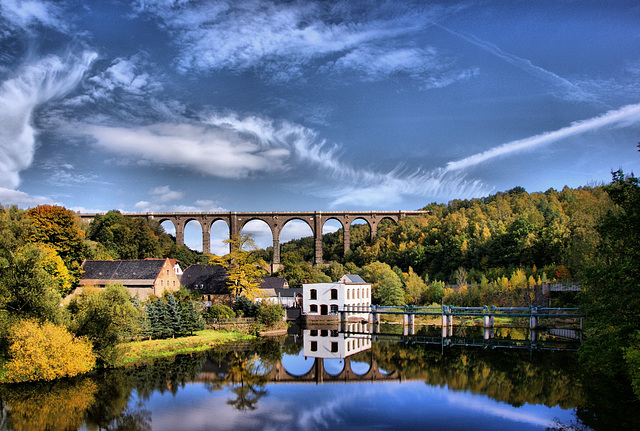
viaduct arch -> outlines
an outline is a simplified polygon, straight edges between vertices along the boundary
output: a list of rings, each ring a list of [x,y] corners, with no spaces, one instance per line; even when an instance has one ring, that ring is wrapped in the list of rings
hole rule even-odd
[[[203,239],[203,253],[210,253],[210,234],[212,223],[221,220],[226,222],[231,236],[239,235],[242,229],[249,221],[258,220],[265,222],[271,230],[273,241],[273,256],[272,269],[276,270],[281,267],[280,256],[280,234],[282,229],[289,221],[300,220],[308,224],[311,229],[314,240],[314,264],[319,265],[323,264],[322,247],[322,228],[327,221],[336,220],[342,225],[344,234],[343,243],[345,254],[350,248],[350,231],[351,223],[359,218],[369,224],[372,240],[376,235],[379,222],[386,219],[396,222],[406,217],[415,217],[429,213],[425,211],[315,211],[313,212],[228,212],[184,213],[122,213],[128,217],[141,217],[150,220],[156,220],[160,223],[167,221],[172,222],[176,230],[176,240],[178,244],[184,245],[184,233],[186,224],[192,221],[199,223],[202,229]],[[82,220],[90,221],[98,214],[79,214]]]

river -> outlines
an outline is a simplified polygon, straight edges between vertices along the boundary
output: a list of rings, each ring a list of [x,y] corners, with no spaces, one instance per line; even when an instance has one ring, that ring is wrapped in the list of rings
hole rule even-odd
[[[620,384],[581,374],[574,349],[578,342],[543,331],[531,335],[527,329],[497,328],[489,335],[480,328],[461,327],[444,334],[438,327],[420,327],[414,335],[404,335],[401,326],[386,326],[373,335],[359,327],[306,329],[292,327],[287,337],[229,345],[200,354],[186,355],[126,369],[104,370],[87,376],[44,384],[9,385],[0,388],[0,430],[371,430],[535,430],[640,429],[640,408]]]

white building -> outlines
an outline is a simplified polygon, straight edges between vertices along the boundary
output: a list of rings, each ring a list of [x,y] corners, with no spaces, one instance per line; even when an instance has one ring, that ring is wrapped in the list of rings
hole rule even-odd
[[[348,317],[354,317],[367,319],[371,304],[371,284],[367,283],[359,275],[346,274],[337,283],[323,283],[303,284],[303,313],[309,315],[325,315],[334,314],[341,310],[352,310]]]

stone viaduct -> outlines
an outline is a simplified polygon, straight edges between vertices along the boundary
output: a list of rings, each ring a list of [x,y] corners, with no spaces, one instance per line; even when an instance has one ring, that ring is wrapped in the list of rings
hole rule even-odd
[[[226,222],[231,237],[239,235],[243,227],[250,221],[257,220],[265,222],[270,228],[273,240],[273,257],[272,268],[277,269],[281,267],[280,256],[280,234],[284,225],[293,220],[300,220],[306,223],[311,229],[314,239],[315,251],[314,264],[319,265],[323,264],[322,247],[322,229],[325,223],[330,220],[337,220],[342,226],[345,252],[350,249],[350,227],[352,222],[356,220],[363,220],[369,225],[372,239],[376,235],[379,222],[386,219],[396,222],[406,217],[416,217],[429,213],[425,211],[335,211],[329,212],[316,211],[312,212],[226,212],[186,213],[122,213],[128,217],[140,217],[156,220],[160,223],[168,221],[174,225],[176,232],[176,242],[184,245],[184,233],[186,224],[192,221],[198,222],[202,228],[203,240],[203,252],[210,253],[210,232],[212,224],[219,220]],[[92,220],[96,214],[80,214],[81,218],[86,221]]]

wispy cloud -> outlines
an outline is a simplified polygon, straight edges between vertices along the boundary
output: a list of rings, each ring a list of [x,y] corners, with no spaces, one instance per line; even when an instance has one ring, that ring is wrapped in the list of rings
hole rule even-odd
[[[306,170],[309,182],[319,181],[333,185],[327,190],[317,184],[308,187],[317,189],[317,193],[332,200],[334,206],[346,204],[364,206],[395,203],[407,196],[418,196],[428,198],[445,198],[454,195],[462,198],[477,196],[492,190],[479,181],[466,179],[464,175],[439,169],[428,172],[419,170],[411,171],[399,168],[386,172],[354,166],[342,160],[339,147],[320,139],[314,130],[289,122],[278,122],[263,117],[209,114],[203,116],[200,124],[156,124],[148,126],[127,128],[96,125],[73,125],[68,133],[84,133],[92,135],[98,145],[109,151],[128,157],[134,155],[147,162],[167,166],[178,166],[184,169],[191,169],[215,177],[238,179],[262,175],[280,175],[288,170],[301,169]]]
[[[494,158],[502,156],[506,156],[548,144],[577,135],[609,127],[622,127],[640,124],[640,104],[626,106],[617,110],[610,111],[598,117],[576,122],[568,126],[552,132],[545,133],[520,140],[512,141],[473,155],[457,161],[448,162],[444,172],[452,172],[470,168],[474,166]]]
[[[59,4],[47,1],[27,0],[3,0],[0,4],[0,15],[5,21],[10,30],[17,28],[28,31],[32,27],[39,24],[62,31],[68,31],[68,26],[62,18],[62,12]],[[0,30],[0,39],[2,39],[2,33]]]
[[[352,50],[334,62],[328,64],[319,70],[325,70],[335,73],[358,73],[366,80],[375,81],[396,75],[404,75],[409,76],[423,83],[422,89],[441,88],[450,85],[460,80],[471,78],[479,73],[477,68],[459,70],[455,68],[453,62],[442,55],[434,47],[420,48],[397,48],[374,46],[364,46]]]
[[[88,92],[94,100],[99,101],[105,99],[112,101],[116,92],[124,92],[136,96],[146,95],[160,91],[163,86],[156,80],[152,79],[149,73],[140,69],[151,67],[140,55],[135,55],[127,59],[123,58],[118,58],[112,61],[111,65],[104,71],[88,79],[88,81],[95,86]]]
[[[49,56],[23,67],[16,76],[3,82],[0,86],[0,141],[0,187],[15,188],[20,182],[19,173],[30,166],[33,161],[36,144],[35,138],[36,132],[32,124],[32,116],[35,108],[52,100],[66,95],[78,85],[84,74],[97,55],[92,52],[86,52],[79,58],[71,57],[64,60],[56,56]]]
[[[534,64],[530,60],[513,55],[504,51],[495,45],[471,35],[466,35],[455,31],[438,24],[434,24],[451,34],[461,38],[466,41],[497,57],[541,81],[549,83],[561,91],[561,97],[567,101],[580,102],[590,102],[602,104],[594,95],[587,92],[574,83],[559,75]]]
[[[439,58],[439,53],[430,47],[396,46],[396,40],[428,25],[434,20],[448,14],[448,9],[438,6],[402,7],[402,4],[378,2],[365,9],[346,3],[320,2],[292,2],[278,3],[256,0],[241,0],[199,4],[138,1],[136,9],[139,14],[150,13],[160,18],[180,48],[180,55],[177,62],[180,69],[206,71],[212,70],[253,71],[272,81],[287,82],[302,77],[309,66],[319,72],[349,72],[369,81],[400,73],[422,80],[429,76],[433,83],[422,88],[440,87],[473,75],[468,72],[454,71],[447,60]]]

